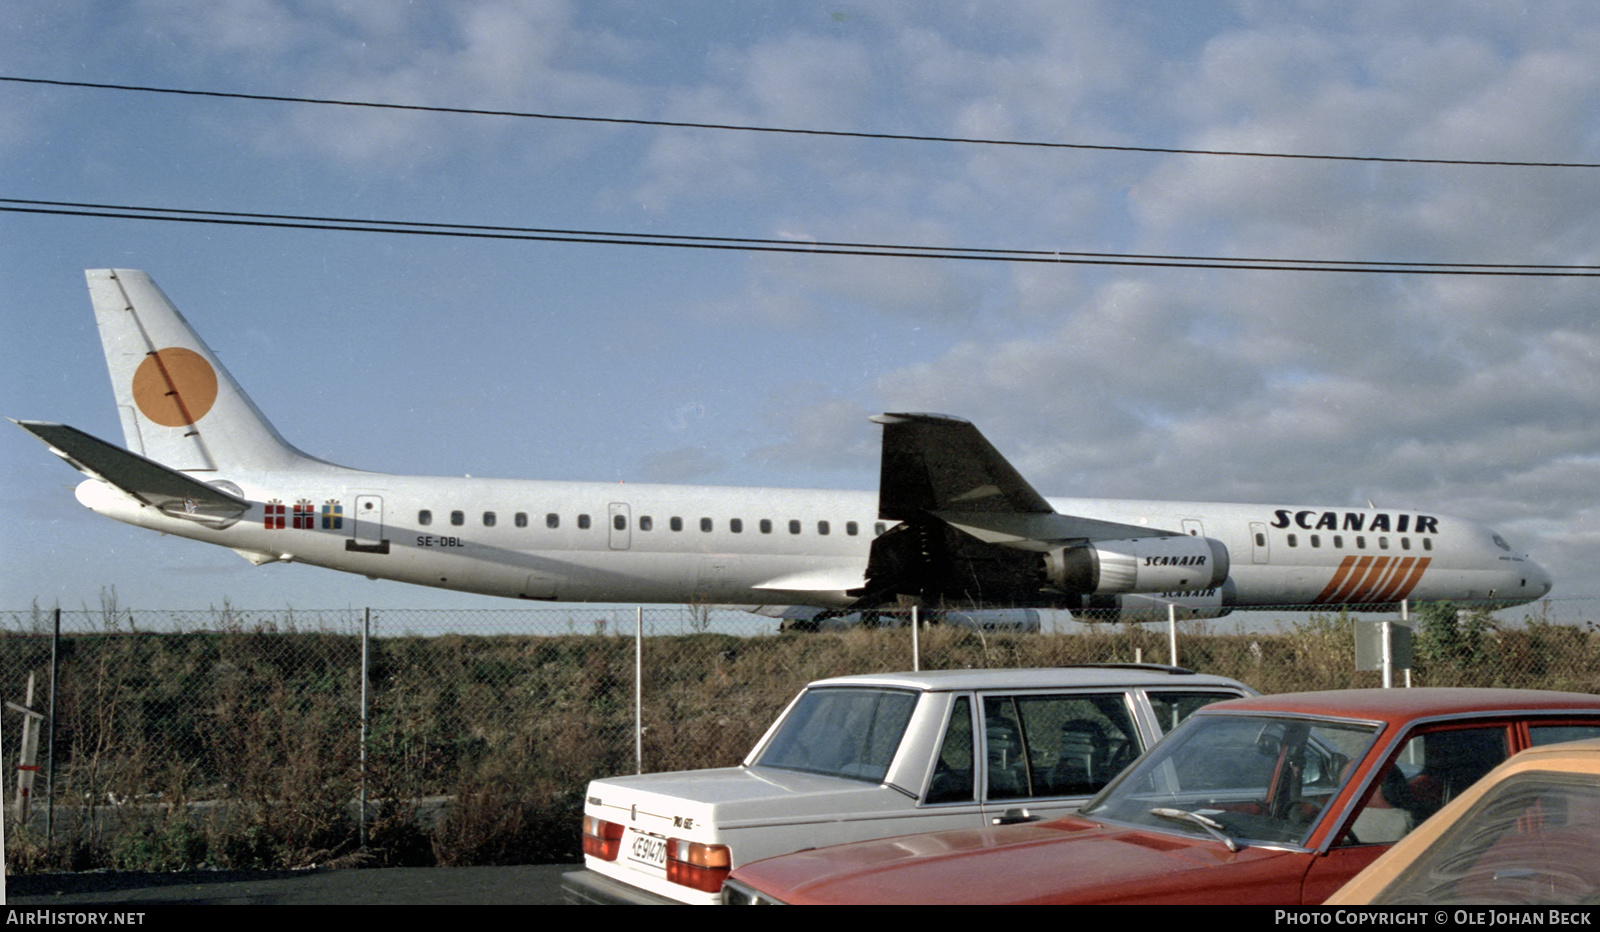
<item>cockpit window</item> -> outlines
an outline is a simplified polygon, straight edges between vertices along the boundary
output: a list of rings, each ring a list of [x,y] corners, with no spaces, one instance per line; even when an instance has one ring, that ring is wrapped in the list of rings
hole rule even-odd
[[[1511,549],[1508,543],[1497,533],[1492,533],[1491,535],[1494,543],[1501,549],[1509,552]]]

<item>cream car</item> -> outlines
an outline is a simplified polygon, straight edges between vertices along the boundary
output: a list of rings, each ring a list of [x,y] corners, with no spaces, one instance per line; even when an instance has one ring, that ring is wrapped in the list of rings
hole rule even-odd
[[[1561,904],[1593,906],[1600,901],[1600,739],[1534,746],[1512,757],[1444,807],[1336,892],[1325,905],[1532,905]]]
[[[741,864],[807,848],[936,830],[1053,819],[1074,810],[1177,723],[1207,703],[1255,694],[1239,681],[1158,665],[1106,665],[1041,669],[944,671],[850,676],[813,682],[794,699],[739,767],[593,780],[586,793],[583,829],[585,869],[565,875],[563,886],[569,903],[718,903],[722,881]]]

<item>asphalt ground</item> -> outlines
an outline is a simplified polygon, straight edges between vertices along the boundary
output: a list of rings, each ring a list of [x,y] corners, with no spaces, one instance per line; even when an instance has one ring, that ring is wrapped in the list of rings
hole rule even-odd
[[[134,908],[191,905],[556,905],[562,903],[560,881],[562,873],[580,868],[576,864],[499,867],[362,869],[287,871],[195,871],[171,873],[99,872],[13,876],[7,878],[5,913],[36,906],[59,911],[87,907],[127,906]]]

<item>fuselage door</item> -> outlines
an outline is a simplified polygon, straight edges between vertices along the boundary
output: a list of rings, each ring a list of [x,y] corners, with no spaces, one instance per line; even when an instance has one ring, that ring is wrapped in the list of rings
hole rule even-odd
[[[628,550],[631,542],[631,519],[630,508],[627,503],[613,502],[608,505],[609,537],[609,547],[613,550]]]
[[[1252,562],[1256,564],[1266,564],[1270,562],[1269,542],[1267,527],[1263,522],[1250,522]]]
[[[383,499],[378,495],[356,495],[352,525],[352,538],[347,544],[347,549],[354,551],[388,553],[388,548],[384,536]]]

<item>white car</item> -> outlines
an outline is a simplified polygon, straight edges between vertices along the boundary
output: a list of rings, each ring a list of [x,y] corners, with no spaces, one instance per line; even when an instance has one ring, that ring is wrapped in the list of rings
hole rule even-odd
[[[569,903],[716,903],[722,883],[732,869],[752,861],[809,848],[912,833],[1055,818],[1075,810],[1172,727],[1204,704],[1255,694],[1238,681],[1159,665],[1091,665],[1043,669],[963,670],[847,676],[813,682],[792,701],[739,767],[609,778],[591,782],[586,793],[583,827],[585,869],[564,875],[563,889]]]

